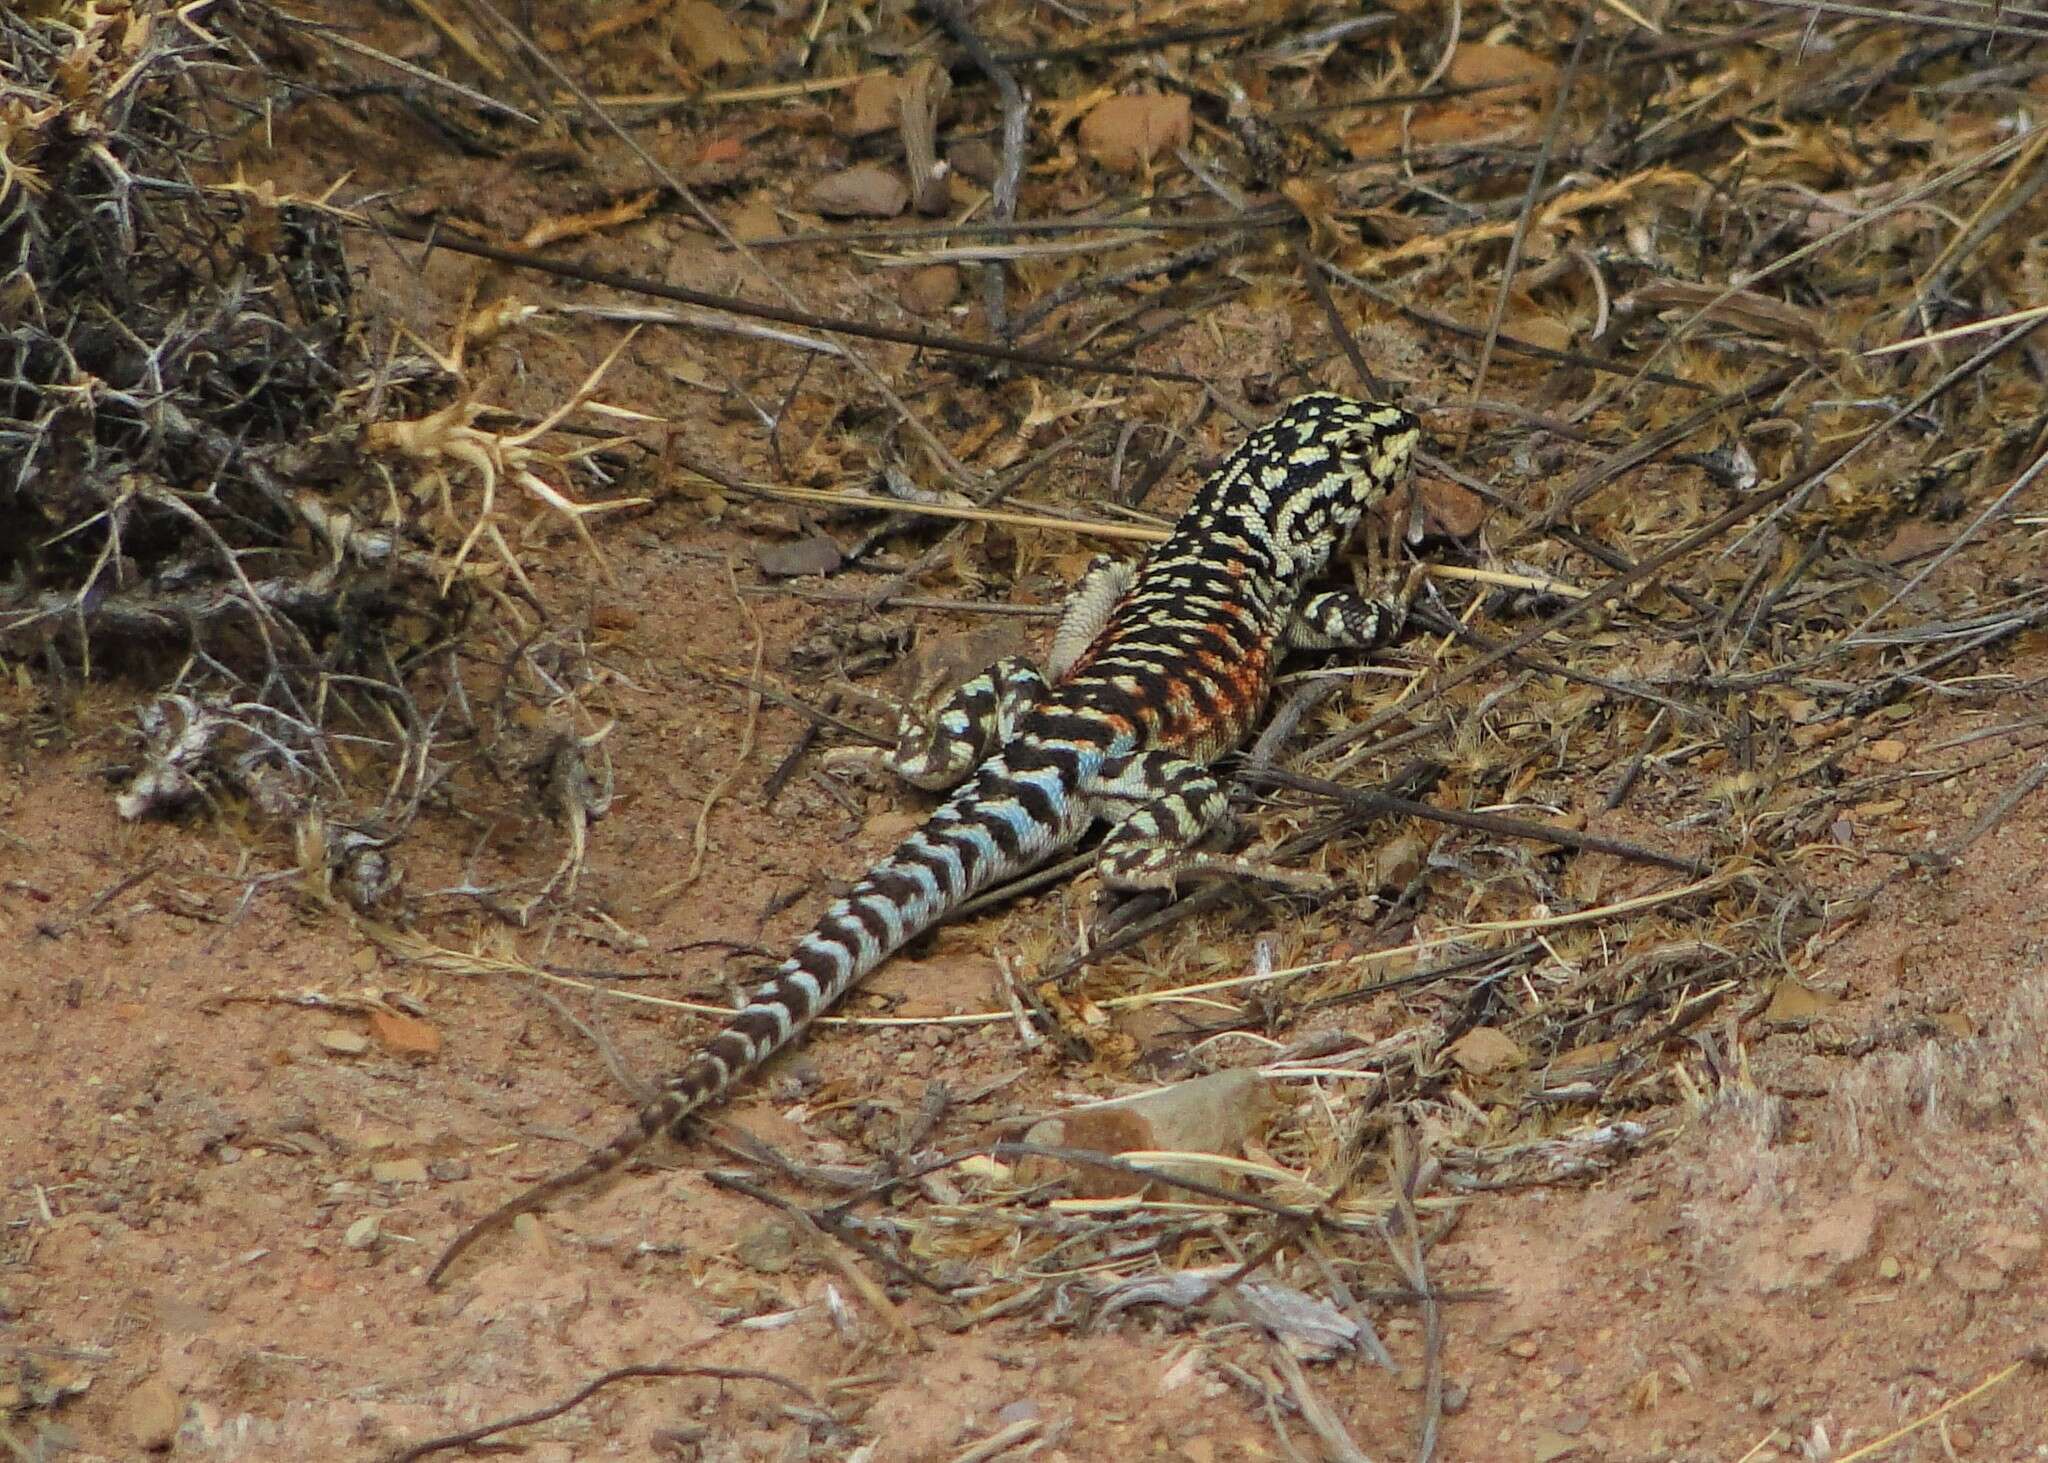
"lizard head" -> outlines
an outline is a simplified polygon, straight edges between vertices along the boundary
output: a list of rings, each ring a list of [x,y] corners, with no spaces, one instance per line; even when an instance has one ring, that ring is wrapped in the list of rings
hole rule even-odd
[[[1264,518],[1272,547],[1295,576],[1310,576],[1321,571],[1352,534],[1362,517],[1402,479],[1419,436],[1418,418],[1396,405],[1358,401],[1332,392],[1316,392],[1293,399],[1274,420],[1251,435],[1239,450],[1240,480]]]

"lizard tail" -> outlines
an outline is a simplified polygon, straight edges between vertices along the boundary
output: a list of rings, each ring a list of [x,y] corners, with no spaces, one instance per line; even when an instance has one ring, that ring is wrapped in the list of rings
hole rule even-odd
[[[999,758],[985,765],[942,806],[823,914],[771,978],[754,990],[749,1001],[635,1116],[631,1123],[579,1165],[530,1187],[468,1227],[444,1251],[426,1278],[431,1286],[479,1239],[562,1193],[620,1169],[662,1132],[679,1137],[691,1115],[720,1097],[798,1035],[889,955],[933,926],[972,896],[1039,863],[1053,851],[1073,841],[1085,825],[1056,767],[1020,777]]]

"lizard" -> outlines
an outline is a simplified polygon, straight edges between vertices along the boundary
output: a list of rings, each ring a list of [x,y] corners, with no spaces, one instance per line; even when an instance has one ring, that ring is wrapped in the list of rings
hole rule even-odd
[[[1285,651],[1375,647],[1400,628],[1402,603],[1312,586],[1367,513],[1402,478],[1419,435],[1419,421],[1404,409],[1317,391],[1295,399],[1243,441],[1203,482],[1167,537],[1139,562],[1097,559],[1073,591],[1041,672],[1021,657],[1006,658],[962,684],[928,721],[906,712],[889,764],[910,784],[950,793],[930,817],[829,907],[777,970],[617,1134],[582,1163],[530,1187],[460,1233],[428,1274],[433,1285],[475,1240],[559,1194],[621,1168],[661,1133],[679,1138],[692,1115],[726,1095],[891,955],[977,894],[1080,843],[1096,821],[1108,823],[1095,862],[1108,890],[1171,890],[1183,879],[1232,873],[1271,877],[1273,872],[1194,848],[1227,814],[1227,796],[1211,765],[1242,743],[1262,710]]]

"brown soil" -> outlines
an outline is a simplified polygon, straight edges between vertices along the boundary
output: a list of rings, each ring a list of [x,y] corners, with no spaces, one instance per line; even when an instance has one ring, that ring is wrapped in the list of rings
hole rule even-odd
[[[1,1438],[21,1457],[133,1458],[175,1434],[174,1457],[363,1459],[560,1400],[613,1367],[672,1364],[762,1374],[627,1381],[516,1436],[525,1456],[944,1459],[1035,1418],[1015,1458],[1275,1459],[1319,1447],[1275,1380],[1267,1344],[1226,1319],[1138,1309],[1085,1327],[1040,1307],[980,1320],[975,1300],[936,1297],[704,1176],[737,1161],[705,1140],[482,1245],[437,1292],[422,1275],[465,1222],[616,1130],[632,1103],[593,1045],[541,997],[562,999],[639,1075],[669,1071],[706,1022],[513,978],[425,969],[301,889],[283,841],[225,820],[124,825],[100,770],[118,758],[135,688],[106,682],[54,706],[30,676],[0,678],[0,1216]],[[1759,979],[1683,1037],[1694,1093],[1666,1092],[1649,1148],[1585,1182],[1429,1195],[1453,1224],[1428,1253],[1429,1279],[1444,1290],[1444,1459],[1840,1459],[1997,1376],[2000,1384],[1872,1458],[2048,1459],[2048,1297],[2048,1066],[2048,792],[2035,793],[1948,873],[1915,869],[1888,850],[1948,842],[2041,754],[2041,727],[1944,748],[1962,734],[2030,714],[2023,695],[1896,722],[1912,770],[1959,771],[1901,784],[1807,872],[1824,895],[1884,886],[1784,958],[1805,1004],[1769,1008]],[[533,545],[527,561],[544,600],[592,631],[619,789],[570,898],[523,932],[491,918],[462,890],[536,880],[561,856],[557,829],[435,817],[403,846],[411,929],[440,948],[661,978],[615,988],[720,1003],[917,814],[917,800],[878,779],[822,782],[805,766],[771,799],[761,790],[806,723],[769,704],[740,763],[747,694],[702,673],[761,664],[792,685],[791,648],[844,619],[839,608],[786,596],[734,599],[759,547],[790,515],[674,493],[604,533],[609,586],[570,537]],[[1064,1063],[1004,1023],[825,1030],[751,1086],[724,1116],[801,1163],[871,1165],[898,1153],[933,1082],[965,1095],[930,1141],[949,1150],[1010,1130],[1005,1120],[1138,1084],[1129,1062]],[[565,205],[527,163],[434,156],[386,110],[321,106],[284,118],[265,166],[288,186],[393,178],[507,236]],[[994,951],[1034,968],[1069,948],[1094,892],[1067,886],[951,927],[881,972],[859,1010],[915,1017],[1003,1009]],[[684,425],[692,450],[769,467],[746,410],[690,384],[776,357],[709,338],[642,335],[602,395]],[[1354,1358],[1307,1367],[1307,1380],[1371,1458],[1412,1456],[1426,1344],[1417,1307],[1365,1297],[1395,1370]],[[474,285],[542,295],[553,287],[359,243],[379,312],[445,344]],[[474,365],[478,396],[539,415],[569,394],[617,336],[536,330]],[[584,248],[590,262],[718,290],[735,282],[698,233],[664,217]],[[1260,937],[1305,961],[1328,953],[1335,930],[1254,905],[1201,922],[1203,968],[1248,969]],[[1156,363],[1232,378],[1284,356],[1251,306],[1229,306]],[[1043,642],[1042,623],[917,614],[935,659],[973,662]],[[811,437],[850,378],[836,371],[795,394],[782,450],[820,472],[831,445]],[[1011,551],[1012,603],[1051,603],[1085,554],[1071,545]],[[853,273],[790,266],[812,309],[875,316],[882,287]],[[440,1038],[436,1052],[407,1053],[370,1011],[413,1011]],[[1393,1006],[1337,1008],[1320,1025],[1386,1035]],[[1111,1013],[1104,1049],[1150,1042],[1156,1017]],[[2048,673],[2039,637],[1997,667],[2025,689]],[[1383,1251],[1348,1277],[1359,1292],[1402,1288]],[[706,824],[703,873],[688,880],[698,810],[738,766]],[[812,1206],[834,1195],[779,1181],[775,1192]],[[1069,487],[1104,469],[1083,461],[1057,470]],[[1184,469],[1149,507],[1184,501]]]

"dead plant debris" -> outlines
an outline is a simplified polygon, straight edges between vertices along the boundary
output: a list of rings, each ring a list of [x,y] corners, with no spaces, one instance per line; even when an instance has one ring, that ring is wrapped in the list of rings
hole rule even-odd
[[[591,402],[602,368],[564,405],[520,430],[504,430],[463,379],[464,340],[447,353],[371,351],[392,322],[362,316],[338,218],[324,202],[249,181],[234,161],[250,109],[290,83],[276,68],[298,24],[278,9],[230,1],[195,6],[54,4],[0,13],[0,250],[8,324],[0,397],[0,653],[43,670],[55,705],[80,683],[112,676],[141,692],[117,802],[123,818],[165,816],[199,806],[291,830],[305,889],[368,910],[397,896],[404,871],[394,852],[428,803],[487,807],[502,783],[539,782],[547,810],[572,822],[584,812],[552,790],[547,771],[593,720],[582,704],[590,673],[575,635],[547,609],[520,561],[530,513],[508,534],[502,495],[509,490],[574,529],[597,558],[584,517],[623,502],[578,502],[565,480],[589,473],[604,444],[564,444],[558,428]]]
[[[0,15],[0,648],[49,695],[118,672],[145,688],[119,795],[126,817],[200,805],[288,825],[305,884],[380,913],[379,947],[442,976],[526,974],[589,996],[720,1012],[724,996],[675,1002],[418,930],[436,903],[402,886],[398,841],[428,817],[501,799],[569,826],[570,856],[514,891],[460,889],[466,909],[624,926],[578,879],[604,861],[613,683],[591,637],[634,633],[631,611],[588,625],[550,594],[554,553],[594,580],[648,573],[625,524],[648,514],[740,580],[719,593],[828,631],[647,652],[729,707],[728,764],[705,772],[687,877],[695,879],[757,734],[775,765],[766,794],[867,817],[858,781],[808,758],[895,698],[863,682],[905,657],[913,614],[941,658],[963,620],[1049,606],[1096,544],[1148,540],[1242,422],[1302,389],[1383,390],[1426,416],[1436,452],[1357,557],[1360,582],[1397,582],[1423,558],[1416,634],[1372,666],[1310,663],[1281,688],[1288,728],[1252,755],[1237,794],[1249,839],[1327,877],[1328,895],[1212,890],[1094,941],[1090,876],[970,929],[1002,964],[980,1009],[900,1016],[876,993],[848,1003],[849,1040],[975,1042],[1016,1069],[920,1109],[843,1077],[817,1080],[728,1186],[770,1210],[786,1270],[802,1247],[841,1278],[822,1317],[848,1343],[1000,1321],[1085,1331],[1147,1317],[1191,1333],[1188,1364],[1336,1456],[1363,1456],[1317,1368],[1349,1356],[1413,1371],[1412,1455],[1438,1455],[1460,1314],[1431,1261],[1462,1215],[1505,1188],[1592,1183],[1696,1118],[1766,1044],[1821,1039],[1840,999],[1816,978],[1824,955],[1896,880],[1938,878],[2048,779],[2037,736],[1930,743],[1917,724],[1934,707],[2025,730],[2024,657],[2047,648],[2048,28],[2033,11],[1732,0],[1389,8],[1033,5],[565,6],[534,34],[485,0],[318,24],[257,3],[47,2]],[[393,147],[305,192],[271,181],[251,122],[317,107]],[[1058,1067],[1229,1099],[1191,1118],[1152,1098],[1064,1110],[1027,1143],[998,1092]],[[626,1377],[763,1379],[804,1397],[816,1447],[860,1437],[861,1405],[764,1373],[653,1364],[608,1374],[560,1406],[410,1447],[412,1457],[548,1419]],[[470,282],[438,347],[356,288],[374,252]],[[1018,1456],[1070,1426],[1025,1411],[950,1442],[958,1457]],[[373,1011],[383,1052],[451,1060],[449,1022]],[[1969,778],[1965,828],[1927,826],[1902,788]],[[1755,1457],[1877,1448],[1896,1422],[1876,1415]],[[511,390],[570,338],[552,403]],[[1539,1456],[1610,1455],[1571,1432],[1538,1438]],[[1373,1309],[1415,1313],[1383,1344]]]

